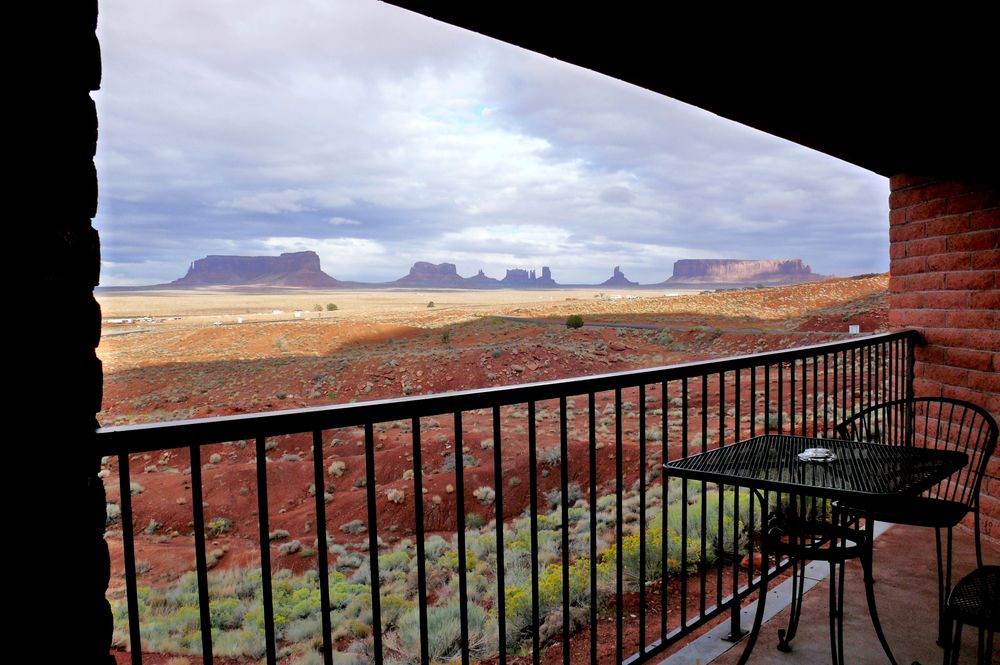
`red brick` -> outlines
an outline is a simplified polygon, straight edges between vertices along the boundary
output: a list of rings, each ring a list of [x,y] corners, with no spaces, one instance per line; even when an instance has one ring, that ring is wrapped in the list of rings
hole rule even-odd
[[[951,289],[974,290],[985,290],[993,287],[994,283],[994,276],[992,272],[984,271],[962,271],[960,272],[950,272],[943,275],[944,279],[944,288]]]
[[[940,383],[922,378],[915,378],[913,383],[914,387],[914,394],[920,396],[937,395],[941,394],[942,387]]]
[[[983,401],[983,394],[979,392],[974,391],[962,386],[943,386],[940,394],[944,397],[968,401],[972,403],[982,405]]]
[[[997,249],[999,245],[1000,234],[995,230],[987,230],[985,231],[973,232],[954,235],[947,238],[947,242],[948,250],[959,252]]]
[[[889,255],[890,259],[894,259],[901,258],[905,257],[906,253],[906,243],[900,242],[890,243],[889,250]]]
[[[923,297],[923,307],[931,309],[965,309],[969,307],[971,291],[936,291],[934,292],[926,292]]]
[[[929,237],[933,236],[950,235],[963,232],[970,230],[970,224],[969,215],[958,215],[946,216],[933,219],[927,221],[925,227],[925,235]]]
[[[944,273],[937,272],[935,273],[926,273],[907,276],[903,277],[903,290],[910,291],[915,291],[938,290],[944,288]]]
[[[926,187],[915,187],[907,189],[895,190],[890,192],[889,201],[889,205],[890,209],[895,209],[904,208],[930,200],[932,198],[942,198]]]
[[[970,372],[966,379],[970,388],[974,390],[979,390],[985,392],[1000,392],[1000,375],[996,372],[977,372]]]
[[[890,274],[889,283],[889,293],[896,293],[906,291],[905,287],[904,280],[902,277],[892,277]]]
[[[938,364],[943,364],[945,360],[948,351],[947,347],[935,345],[926,345],[917,348],[915,351],[915,357],[917,361],[925,363]]]
[[[911,187],[915,185],[922,185],[934,182],[939,179],[935,176],[921,176],[900,174],[889,177],[890,190],[897,190]]]
[[[963,346],[967,348],[994,350],[1000,349],[1000,331],[995,329],[989,330],[970,330],[966,331],[966,344],[955,344],[952,346]]]
[[[923,239],[913,240],[906,243],[906,256],[911,257],[924,256],[943,253],[949,249],[949,245],[956,237],[936,237]]]
[[[993,311],[981,310],[968,310],[964,311],[951,311],[947,313],[947,326],[955,328],[973,328],[987,330],[995,328],[996,322],[996,313]]]
[[[906,328],[917,324],[912,323],[910,319],[910,314],[918,310],[891,308],[888,312],[888,319],[889,325],[898,328]]]
[[[890,262],[890,274],[894,276],[905,276],[924,272],[926,265],[926,259],[922,256],[910,257],[900,259],[896,259]]]
[[[903,292],[899,293],[892,293],[888,296],[890,309],[901,309],[920,308],[924,306],[925,296],[923,292]]]
[[[905,208],[890,210],[889,217],[889,221],[890,227],[905,224],[906,221]]]
[[[987,188],[979,191],[975,191],[962,195],[952,197],[948,199],[947,210],[949,214],[955,214],[976,211],[1000,206],[1000,190],[993,188]]]
[[[973,254],[969,252],[965,253],[950,253],[938,254],[927,257],[927,270],[936,272],[962,270],[967,270],[971,268],[973,259]]]
[[[946,363],[951,366],[986,372],[992,371],[993,367],[993,354],[987,351],[982,351],[950,348],[946,350]]]
[[[947,325],[948,319],[952,313],[945,310],[923,309],[917,310],[908,310],[909,313],[907,317],[909,321],[909,325],[920,327],[943,327]]]
[[[970,216],[970,229],[974,230],[987,229],[995,229],[1000,228],[1000,208],[992,208],[990,209],[973,212]]]
[[[935,199],[906,208],[906,218],[908,222],[915,222],[939,217],[945,214],[947,207],[946,199]]]
[[[957,385],[968,385],[970,372],[968,370],[941,365],[929,364],[925,364],[924,375],[926,379],[944,384]]]
[[[1000,290],[990,290],[986,291],[979,291],[970,293],[970,307],[976,309],[987,309],[1000,310]],[[890,307],[892,300],[890,296]]]
[[[981,516],[987,516],[992,519],[1000,519],[1000,500],[992,495],[986,496],[980,495],[980,510]]]
[[[949,198],[959,196],[972,191],[982,189],[984,185],[954,180],[941,180],[935,179],[916,186],[905,188],[899,188],[900,191],[920,191],[919,197],[915,197],[913,202],[905,205],[913,205],[922,201],[928,201],[941,198]],[[890,187],[892,193],[898,188]]]
[[[935,344],[952,347],[973,348],[982,348],[970,343],[970,340],[977,331],[965,330],[959,330],[947,328],[934,328],[923,331],[923,335],[927,344]]]
[[[926,224],[922,222],[895,226],[891,226],[889,230],[889,238],[891,243],[904,242],[924,238],[926,234]]]
[[[996,250],[984,251],[977,252],[972,255],[972,268],[978,270],[1000,269],[1000,249]]]

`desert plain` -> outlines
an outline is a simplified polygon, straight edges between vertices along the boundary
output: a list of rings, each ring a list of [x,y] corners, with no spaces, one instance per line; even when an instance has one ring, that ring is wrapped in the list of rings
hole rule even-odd
[[[104,427],[329,405],[567,378],[794,347],[845,337],[851,324],[864,333],[886,330],[886,275],[871,275],[790,286],[713,292],[577,289],[469,291],[451,290],[307,291],[300,290],[106,291],[98,294],[105,322],[99,352],[105,371],[104,410],[97,416]],[[450,541],[456,528],[455,464],[457,431],[448,417],[420,421],[424,496],[413,496],[413,422],[377,423],[369,451],[363,429],[324,431],[322,467],[328,471],[324,495],[332,565],[348,580],[357,580],[367,558],[365,458],[375,455],[378,534],[389,557],[412,550],[416,501],[423,502],[425,531]],[[570,463],[569,483],[588,490],[587,397],[570,398],[568,461],[553,458],[559,439],[558,404],[536,404],[538,462],[529,469],[525,405],[501,408],[502,450],[497,456],[490,412],[462,414],[465,521],[489,533],[498,518],[492,492],[499,460],[505,485],[502,520],[510,529],[530,506],[532,480],[540,511],[547,511],[559,486],[559,464]],[[186,447],[129,457],[138,583],[149,597],[176,598],[193,568],[190,458]],[[254,442],[236,441],[204,447],[204,506],[213,574],[239,575],[260,565]],[[267,440],[271,567],[299,578],[317,569],[314,466],[309,432]],[[623,463],[628,486],[642,476],[654,480],[663,455],[680,440],[678,420],[659,420],[679,398],[651,385],[644,395],[625,393]],[[119,488],[119,459],[106,458],[101,466],[111,512],[108,536],[115,570],[109,594],[120,613],[124,591]],[[599,394],[598,495],[613,497],[616,461],[606,448],[614,426],[612,395]],[[168,631],[145,646],[154,664],[178,656],[198,664],[197,638],[171,633],[177,611],[156,630]],[[284,663],[309,663],[315,657],[290,628],[283,638]],[[654,453],[640,457],[637,404],[645,404],[658,418],[644,430]],[[356,635],[343,628],[335,636],[338,647],[366,662]],[[220,662],[256,662],[254,648],[233,646]],[[241,619],[222,631],[249,630],[254,600],[249,599]],[[546,641],[544,661],[561,661],[561,644]],[[404,616],[394,643],[399,655],[407,652]],[[117,629],[120,662],[127,661],[127,630]],[[568,315],[580,314],[585,326],[574,330],[565,325]],[[398,589],[404,604],[413,581],[404,575]],[[696,442],[701,427],[693,417],[688,439]],[[570,648],[586,648],[585,628]],[[524,644],[508,628],[508,645]]]

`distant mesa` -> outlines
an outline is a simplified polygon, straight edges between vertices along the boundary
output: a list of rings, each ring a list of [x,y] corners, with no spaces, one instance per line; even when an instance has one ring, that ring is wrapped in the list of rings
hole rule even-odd
[[[548,288],[558,286],[551,276],[551,272],[549,266],[542,266],[542,273],[540,277],[536,276],[536,270],[512,269],[508,269],[504,278],[500,281],[500,285],[509,288]]]
[[[667,285],[689,284],[693,285],[744,284],[782,285],[822,280],[826,277],[811,272],[811,268],[800,259],[775,259],[753,260],[731,259],[684,259],[675,261],[672,276],[662,284]]]
[[[613,270],[613,276],[603,282],[599,286],[625,287],[631,287],[638,286],[638,282],[634,282],[627,279],[624,274],[620,269],[620,266],[615,266]]]
[[[313,250],[293,253],[284,253],[277,256],[238,256],[210,255],[192,262],[185,276],[171,283],[173,287],[188,288],[208,286],[258,286],[314,288],[339,288],[343,283],[321,271],[319,256]]]
[[[466,279],[458,275],[456,265],[451,263],[434,264],[421,261],[414,264],[407,275],[389,284],[393,286],[416,288],[461,288],[466,287]]]

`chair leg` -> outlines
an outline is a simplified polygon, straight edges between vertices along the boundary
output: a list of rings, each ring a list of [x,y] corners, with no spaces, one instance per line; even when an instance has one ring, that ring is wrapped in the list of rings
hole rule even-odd
[[[787,629],[779,629],[777,649],[783,652],[791,652],[790,642],[795,636],[800,616],[804,590],[804,583],[805,561],[796,559],[793,563],[792,582],[792,597],[790,605],[789,621]]]
[[[979,506],[977,505],[974,512],[975,541],[977,564],[978,569],[983,567],[982,552],[980,533],[980,517]]]
[[[945,625],[945,604],[946,600],[945,593],[943,562],[943,557],[940,528],[935,528],[937,563],[939,619],[939,628],[938,632],[937,645],[943,647],[947,647],[950,639],[950,631],[946,630]]]
[[[864,548],[864,552],[861,557],[861,561],[864,571],[865,589],[870,615],[876,634],[885,653],[892,665],[898,665],[885,636],[879,620],[873,585],[874,581],[872,572],[873,566],[873,542],[874,520],[868,518],[866,522],[866,530]]]
[[[962,624],[960,621],[956,621],[955,631],[953,640],[946,648],[950,648],[952,656],[951,665],[958,665],[959,650],[961,642]]]

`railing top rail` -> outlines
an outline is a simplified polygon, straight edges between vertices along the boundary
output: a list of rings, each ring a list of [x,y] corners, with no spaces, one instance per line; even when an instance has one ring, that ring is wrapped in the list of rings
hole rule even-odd
[[[916,343],[921,338],[915,330],[895,331],[788,349],[658,367],[508,386],[502,386],[446,393],[247,414],[103,428],[97,429],[97,454],[104,455],[144,452],[319,430],[356,426],[363,424],[432,416],[591,393],[731,371],[795,360],[901,339]]]

